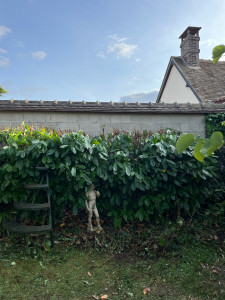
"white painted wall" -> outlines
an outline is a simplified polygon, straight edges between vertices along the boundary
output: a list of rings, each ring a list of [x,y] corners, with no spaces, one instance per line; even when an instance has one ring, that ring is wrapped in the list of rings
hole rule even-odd
[[[186,83],[175,66],[172,66],[172,68],[168,78],[163,92],[161,97],[160,102],[169,103],[175,103],[173,102],[182,103],[186,103],[188,102],[194,104],[199,104],[199,101],[189,87],[186,87]]]

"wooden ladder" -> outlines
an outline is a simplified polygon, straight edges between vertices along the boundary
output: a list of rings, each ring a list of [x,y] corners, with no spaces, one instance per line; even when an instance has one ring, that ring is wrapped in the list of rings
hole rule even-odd
[[[45,167],[36,167],[36,170],[40,171],[42,175],[41,178],[40,183],[32,183],[25,185],[25,189],[33,191],[33,198],[32,202],[14,202],[14,206],[17,210],[30,211],[39,211],[44,210],[48,211],[48,225],[32,225],[32,226],[20,223],[12,219],[5,219],[3,222],[3,227],[7,230],[15,233],[22,234],[35,234],[42,233],[48,231],[50,232],[51,247],[54,247],[53,228],[52,209],[52,205],[50,197],[49,182],[48,169]],[[43,203],[39,204],[40,203],[35,203],[39,190],[44,190],[47,195],[47,201]],[[44,177],[45,179],[45,183],[43,183]]]

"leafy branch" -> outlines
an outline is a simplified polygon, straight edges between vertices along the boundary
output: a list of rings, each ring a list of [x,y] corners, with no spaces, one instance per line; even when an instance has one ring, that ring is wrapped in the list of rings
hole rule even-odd
[[[222,147],[224,143],[223,136],[222,132],[217,131],[212,134],[210,138],[205,140],[200,138],[196,138],[193,133],[189,133],[184,135],[179,138],[176,144],[176,148],[179,155],[180,154],[186,150],[187,148],[195,143],[194,151],[193,154],[194,156],[197,160],[202,162],[206,157],[208,157],[214,152]]]
[[[225,45],[219,45],[215,47],[214,48],[212,53],[213,59],[213,63],[217,63],[222,56],[225,52]]]
[[[7,91],[5,91],[0,85],[0,96],[3,96],[1,95],[7,93]]]

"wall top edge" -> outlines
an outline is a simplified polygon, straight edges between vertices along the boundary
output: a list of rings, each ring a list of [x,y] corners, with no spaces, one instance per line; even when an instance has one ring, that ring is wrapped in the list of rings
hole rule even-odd
[[[220,112],[225,112],[225,103],[217,104],[212,102],[208,103],[195,104],[185,103],[153,103],[151,102],[147,103],[143,103],[135,102],[137,103],[117,102],[102,102],[98,101],[94,102],[88,102],[84,101],[80,102],[76,102],[71,100],[67,101],[60,101],[56,100],[52,101],[38,100],[16,100],[12,99],[10,100],[0,100],[0,111],[4,110],[5,111],[19,110],[28,111],[59,111],[96,112],[124,112],[122,113],[129,112],[154,112],[158,111],[162,113],[171,112],[194,112],[198,113],[215,112],[222,111]]]

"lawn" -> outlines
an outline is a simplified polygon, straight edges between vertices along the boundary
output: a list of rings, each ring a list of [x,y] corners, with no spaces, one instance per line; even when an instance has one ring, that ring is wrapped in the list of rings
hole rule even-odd
[[[21,236],[12,236],[1,239],[0,244],[0,299],[37,299],[41,300],[60,299],[76,300],[91,299],[132,299],[136,300],[143,299],[177,299],[181,300],[190,299],[194,300],[225,299],[225,270],[224,249],[221,237],[210,230],[181,228],[172,230],[152,227],[145,224],[131,224],[116,230],[106,225],[103,232],[88,234],[82,224],[71,227],[71,220],[58,225],[55,236],[56,242],[55,247],[50,250],[45,240],[47,236],[42,239],[32,238],[24,240]]]

